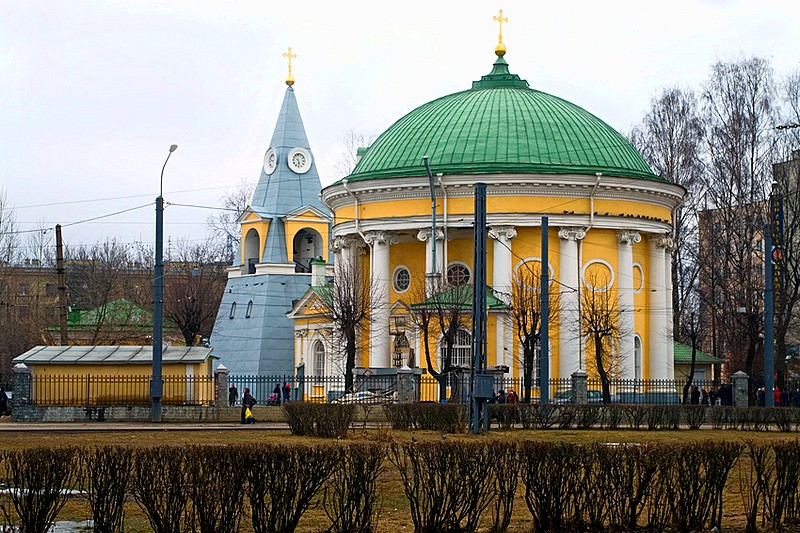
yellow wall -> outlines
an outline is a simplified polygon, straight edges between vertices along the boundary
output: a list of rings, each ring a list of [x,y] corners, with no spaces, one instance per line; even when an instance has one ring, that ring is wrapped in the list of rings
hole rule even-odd
[[[301,230],[305,228],[309,228],[318,232],[322,238],[323,259],[328,262],[329,238],[329,226],[327,221],[322,220],[310,213],[306,213],[297,218],[302,220],[285,220],[286,246],[288,259],[293,257],[293,241],[296,234]]]

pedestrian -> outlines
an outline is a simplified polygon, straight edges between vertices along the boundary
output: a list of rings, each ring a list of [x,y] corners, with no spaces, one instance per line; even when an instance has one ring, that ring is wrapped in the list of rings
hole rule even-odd
[[[505,401],[506,403],[510,404],[514,404],[519,403],[519,398],[517,394],[514,390],[515,389],[509,389],[506,394]]]
[[[707,390],[706,390],[704,386],[701,390],[701,404],[704,405],[709,405],[709,394]]]
[[[229,406],[235,406],[238,400],[238,390],[234,383],[229,388],[229,394],[228,398]]]
[[[691,384],[690,400],[690,404],[695,405],[699,405],[700,401],[700,392],[697,386],[693,384],[692,386]]]
[[[250,393],[250,389],[246,387],[243,390],[242,401],[241,420],[241,424],[255,423],[255,419],[252,413],[253,407],[257,403],[254,397]],[[249,416],[247,416],[249,410]]]
[[[284,403],[289,401],[290,399],[290,394],[291,388],[288,382],[285,382],[283,386],[283,399]]]
[[[506,403],[507,397],[507,396],[506,392],[502,389],[500,389],[494,398],[494,403],[501,404],[502,404]]]

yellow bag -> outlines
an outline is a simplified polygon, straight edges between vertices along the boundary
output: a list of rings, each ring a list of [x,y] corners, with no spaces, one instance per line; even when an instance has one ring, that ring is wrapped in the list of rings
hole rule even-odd
[[[246,407],[245,412],[245,419],[252,419],[253,417],[252,413],[249,407]]]

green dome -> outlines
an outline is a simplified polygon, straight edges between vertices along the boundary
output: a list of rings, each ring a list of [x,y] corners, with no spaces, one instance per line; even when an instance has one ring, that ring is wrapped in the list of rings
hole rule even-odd
[[[397,121],[375,140],[355,167],[347,181],[424,175],[423,156],[428,155],[433,172],[450,174],[536,173],[557,174],[593,174],[600,172],[606,175],[663,181],[649,167],[637,150],[620,134],[600,119],[578,106],[546,93],[528,88],[527,82],[508,72],[507,63],[499,56],[492,72],[473,84],[473,89],[442,97],[418,107]]]

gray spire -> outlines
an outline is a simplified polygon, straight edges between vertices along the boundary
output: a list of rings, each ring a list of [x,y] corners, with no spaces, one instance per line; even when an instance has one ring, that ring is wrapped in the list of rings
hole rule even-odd
[[[312,156],[310,167],[305,173],[295,172],[290,166],[287,159],[290,153],[296,148],[304,149],[311,153],[310,147],[292,87],[286,89],[283,102],[269,148],[275,152],[275,170],[269,175],[262,166],[260,177],[251,202],[251,208],[273,218],[273,223],[277,222],[275,218],[305,206],[313,206],[327,213],[319,198],[321,187],[316,165]]]

